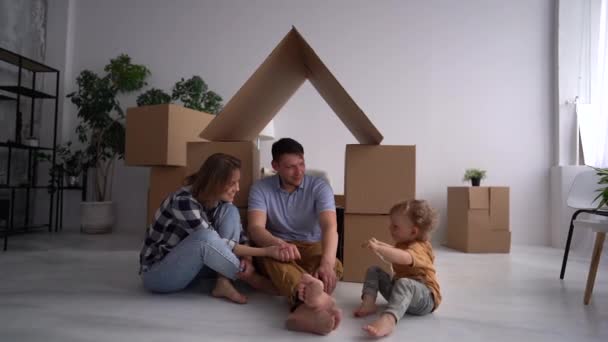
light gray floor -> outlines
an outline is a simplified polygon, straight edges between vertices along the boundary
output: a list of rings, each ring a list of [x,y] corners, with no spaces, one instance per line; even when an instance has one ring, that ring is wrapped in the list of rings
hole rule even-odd
[[[63,233],[50,235],[38,233],[12,238],[8,252],[0,254],[0,341],[147,341],[233,341],[334,340],[364,340],[360,327],[368,320],[352,318],[351,313],[358,303],[361,284],[340,283],[336,291],[336,297],[346,316],[340,328],[327,338],[289,332],[283,329],[283,321],[287,311],[285,303],[281,299],[250,292],[250,304],[240,306],[210,297],[195,290],[172,295],[153,295],[142,291],[137,274],[138,237],[115,235],[91,236]],[[436,313],[425,317],[407,317],[400,322],[395,333],[384,340],[449,341],[608,341],[608,265],[605,258],[600,265],[592,302],[589,306],[582,305],[583,293],[589,262],[588,258],[574,257],[570,259],[565,281],[560,281],[558,276],[562,250],[542,247],[514,246],[511,255],[472,255],[441,248],[437,249],[437,265],[444,301]]]

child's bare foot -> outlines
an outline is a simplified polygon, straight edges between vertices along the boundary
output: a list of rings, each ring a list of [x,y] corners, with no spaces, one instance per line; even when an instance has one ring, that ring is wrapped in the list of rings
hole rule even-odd
[[[375,299],[368,295],[364,295],[363,298],[361,305],[353,312],[355,317],[363,317],[376,313],[377,309],[377,306],[375,302]]]
[[[380,337],[389,335],[393,331],[396,324],[396,320],[392,314],[384,313],[377,320],[370,324],[363,327],[363,330],[367,332],[371,337]]]
[[[329,311],[318,311],[304,305],[300,305],[294,312],[289,315],[286,322],[286,326],[288,330],[303,332],[307,332],[322,335],[326,335],[328,334],[337,327],[336,320],[336,316]]]
[[[322,281],[313,277],[309,274],[303,274],[299,285],[298,286],[298,296],[307,306],[316,310],[330,310],[335,304],[333,298],[323,291],[324,286]]]
[[[232,284],[229,279],[220,276],[217,280],[216,285],[212,292],[212,296],[220,298],[225,298],[231,301],[239,304],[243,304],[247,303],[247,297],[243,295],[236,290]]]

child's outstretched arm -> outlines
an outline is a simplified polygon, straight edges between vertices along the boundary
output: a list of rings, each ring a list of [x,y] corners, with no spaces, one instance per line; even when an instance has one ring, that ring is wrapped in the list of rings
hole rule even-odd
[[[363,245],[381,256],[385,261],[392,263],[409,266],[413,264],[413,259],[410,253],[407,251],[402,250],[372,238]]]

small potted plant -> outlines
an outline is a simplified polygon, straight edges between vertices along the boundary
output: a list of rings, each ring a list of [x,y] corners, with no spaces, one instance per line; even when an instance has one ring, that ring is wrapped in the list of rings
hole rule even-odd
[[[76,187],[80,186],[80,177],[82,173],[89,165],[86,159],[86,155],[84,151],[80,150],[72,151],[72,144],[69,140],[65,145],[57,146],[56,151],[56,162],[55,166],[49,169],[49,174],[53,179],[53,175],[57,182],[61,181],[58,177],[65,176],[65,185],[69,187]],[[38,153],[38,160],[43,161],[52,162],[52,155],[47,153]]]
[[[604,187],[597,190],[599,192],[598,196],[594,200],[594,202],[599,199],[600,199],[597,209],[599,209],[608,204],[608,168],[597,168],[593,167],[597,174],[600,178],[597,184],[601,186],[603,185]]]
[[[471,181],[471,185],[474,186],[479,186],[481,181],[481,180],[486,178],[486,172],[485,170],[477,169],[467,169],[465,172],[463,179],[463,182]]]

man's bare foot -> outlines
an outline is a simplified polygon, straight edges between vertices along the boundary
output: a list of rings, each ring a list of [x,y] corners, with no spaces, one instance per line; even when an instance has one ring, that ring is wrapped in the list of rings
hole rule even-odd
[[[334,318],[334,322],[333,329],[331,330],[336,330],[340,324],[342,319],[342,310],[340,309],[336,306],[334,306],[328,311]]]
[[[309,274],[303,274],[297,289],[299,298],[309,307],[319,311],[322,310],[329,310],[335,305],[335,301],[331,296],[324,292],[324,286],[322,281],[313,277]]]
[[[289,315],[286,321],[286,326],[288,330],[312,333],[322,335],[326,335],[328,334],[337,327],[336,320],[336,316],[328,311],[318,311],[304,305],[300,305],[294,312]]]
[[[367,332],[369,336],[374,337],[380,337],[389,335],[393,331],[396,324],[396,321],[393,315],[388,313],[383,313],[377,320],[370,324],[363,327],[363,330]]]
[[[375,298],[373,298],[369,295],[363,295],[363,299],[361,305],[353,312],[355,317],[363,317],[376,313],[377,309],[377,304],[376,306]]]
[[[212,292],[212,296],[220,298],[225,298],[231,301],[239,304],[243,304],[247,303],[247,297],[243,295],[236,290],[232,284],[229,279],[219,276],[217,279],[216,285]]]

